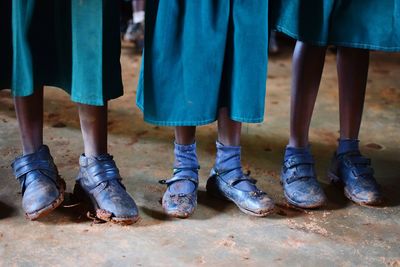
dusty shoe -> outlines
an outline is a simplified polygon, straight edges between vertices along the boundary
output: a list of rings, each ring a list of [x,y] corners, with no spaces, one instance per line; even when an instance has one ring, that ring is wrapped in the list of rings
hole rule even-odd
[[[251,178],[247,175],[243,174],[239,176],[226,179],[224,179],[225,174],[230,172],[220,172],[214,168],[212,170],[206,186],[207,192],[214,196],[224,198],[235,203],[241,211],[247,214],[260,217],[266,216],[274,211],[274,202],[268,197],[266,193],[260,190],[255,186],[256,180]],[[239,189],[235,186],[242,182],[248,183],[250,190]]]
[[[22,205],[28,219],[35,220],[48,214],[56,208],[63,202],[64,198],[65,183],[63,179],[60,178],[52,157],[47,146],[43,145],[34,153],[23,156],[17,157],[12,164],[12,167],[15,175],[21,186],[22,192]]]
[[[380,187],[373,176],[374,172],[372,168],[370,159],[364,157],[358,152],[352,152],[338,155],[336,153],[333,157],[331,167],[328,175],[333,183],[340,183],[344,185],[344,192],[347,198],[360,205],[376,205],[382,203],[382,197]]]
[[[174,217],[181,218],[186,218],[192,215],[197,205],[197,197],[198,179],[196,178],[175,176],[168,180],[164,180],[158,181],[162,184],[166,184],[168,187],[163,196],[162,201],[162,206],[166,214]],[[176,183],[184,183],[188,182],[193,183],[193,189],[190,193],[184,192],[180,192],[180,189],[176,190],[171,186]]]
[[[79,161],[80,165],[80,169],[74,190],[74,195],[79,199],[89,199],[94,208],[95,215],[99,220],[108,221],[121,224],[132,224],[138,220],[139,218],[137,206],[131,196],[127,193],[125,188],[121,181],[122,179],[117,168],[112,156],[108,154],[95,157],[87,157],[82,154]]]
[[[281,176],[281,183],[283,187],[285,196],[288,202],[293,205],[302,208],[316,208],[322,206],[326,201],[326,197],[319,183],[318,183],[314,169],[314,161],[311,155],[307,154],[303,155],[293,155],[285,158],[282,169]]]

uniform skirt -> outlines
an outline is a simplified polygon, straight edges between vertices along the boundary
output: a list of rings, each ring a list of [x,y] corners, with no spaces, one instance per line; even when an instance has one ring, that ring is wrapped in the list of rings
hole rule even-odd
[[[12,44],[11,21],[11,4],[12,6],[11,0],[4,1],[0,1],[0,89],[11,89],[12,69]]]
[[[331,45],[387,51],[400,51],[400,1],[396,0],[284,0],[271,0],[271,22],[273,28],[278,31],[288,35],[293,38],[311,44],[323,46]]]
[[[9,17],[10,12],[0,8],[2,20],[0,35],[2,39],[0,50],[1,57],[6,57],[5,72],[9,78],[11,69],[11,82],[7,82],[7,77],[0,76],[2,85],[9,83],[14,96],[30,96],[36,88],[46,85],[60,87],[70,94],[73,101],[85,104],[96,105],[104,105],[105,101],[121,96],[123,92],[121,74],[120,58],[119,9],[118,1],[112,0],[8,0],[4,2],[12,3],[12,19],[3,18],[4,14]],[[10,36],[10,28],[12,41],[8,41]],[[7,44],[2,44],[5,39]],[[11,44],[11,52],[8,44]]]
[[[218,110],[222,107],[228,108],[231,119],[242,122],[261,122],[264,117],[264,109],[267,67],[268,33],[268,1],[228,0],[219,1],[211,0],[192,1],[170,0],[147,1],[145,46],[136,104],[144,111],[144,119],[150,123],[167,126],[193,126],[211,123],[217,119]]]

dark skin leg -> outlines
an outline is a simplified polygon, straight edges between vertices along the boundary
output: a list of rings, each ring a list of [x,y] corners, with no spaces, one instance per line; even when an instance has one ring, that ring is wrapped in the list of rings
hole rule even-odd
[[[132,2],[132,7],[134,12],[144,11],[145,9],[145,0],[137,0]]]
[[[337,66],[339,85],[339,98],[340,120],[340,139],[358,139],[362,116],[365,97],[366,86],[367,82],[369,63],[369,51],[364,49],[359,49],[339,47],[337,54]]]
[[[292,77],[290,128],[290,134],[289,147],[307,147],[309,143],[309,128],[318,92],[324,64],[326,51],[326,47],[322,47],[309,45],[299,41],[297,41],[293,56]]]
[[[231,120],[229,116],[228,109],[226,108],[221,108],[219,112],[218,119],[218,140],[223,144],[229,146],[240,146],[241,127],[241,123]],[[194,144],[195,140],[196,127],[192,126],[185,126],[181,127],[175,127],[175,140],[177,144],[185,145]]]
[[[33,153],[37,151],[43,143],[43,88],[38,88],[40,89],[36,89],[32,95],[25,97],[14,97],[14,101],[15,107],[20,133],[23,151],[24,155]]]
[[[33,153],[38,150],[43,143],[43,88],[35,90],[33,95],[26,97],[15,97],[14,100],[17,118],[19,125],[23,151],[24,155]],[[102,154],[107,153],[107,105],[100,107],[78,104],[83,138],[84,139],[85,155],[90,156],[96,156]]]
[[[107,121],[108,116],[107,111],[108,107],[106,103],[104,106],[94,106],[90,105],[78,104],[79,115],[80,119],[81,128],[84,144],[84,152],[87,157],[91,157],[96,156],[107,153]]]
[[[175,128],[175,141],[177,144],[184,145],[189,145],[194,143],[195,141],[196,127],[194,126],[180,126]]]
[[[218,123],[218,141],[227,146],[240,146],[240,142],[242,123],[231,120],[229,116],[229,112],[227,108],[222,108],[219,110]]]

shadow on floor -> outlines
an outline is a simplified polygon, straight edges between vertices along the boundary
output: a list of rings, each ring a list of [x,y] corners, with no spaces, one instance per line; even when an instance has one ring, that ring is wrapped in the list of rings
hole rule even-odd
[[[16,209],[14,207],[10,206],[7,204],[0,201],[0,219],[3,219],[11,217],[16,211]]]

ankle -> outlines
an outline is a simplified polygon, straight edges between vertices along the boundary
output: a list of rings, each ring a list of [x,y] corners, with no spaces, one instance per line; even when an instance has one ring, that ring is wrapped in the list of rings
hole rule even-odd
[[[357,139],[341,138],[338,141],[337,155],[343,154],[345,154],[351,152],[358,152],[359,150],[359,140]]]
[[[292,156],[297,155],[311,155],[310,147],[309,145],[304,147],[293,147],[289,145],[288,145],[285,150],[285,154],[284,157],[285,159]]]
[[[23,154],[24,156],[27,155],[35,153],[43,146],[43,143],[42,142],[38,143],[26,145],[24,143],[22,148],[23,150]]]
[[[175,157],[174,166],[174,176],[183,177],[183,176],[195,178],[198,178],[198,169],[200,168],[197,157],[196,150],[196,143],[186,145],[181,145],[174,142],[174,153]]]
[[[241,159],[241,146],[226,146],[217,140],[216,144],[217,152],[215,162],[215,168],[218,172],[222,173],[226,173],[225,175],[228,179],[232,176],[242,176]]]

